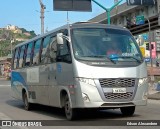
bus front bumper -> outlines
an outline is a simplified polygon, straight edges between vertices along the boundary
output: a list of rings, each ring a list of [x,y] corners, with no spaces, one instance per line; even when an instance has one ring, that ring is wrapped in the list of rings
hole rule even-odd
[[[117,108],[121,107],[136,106],[143,106],[147,105],[148,86],[148,83],[144,83],[143,85],[139,86],[137,86],[137,90],[136,91],[133,99],[131,100],[114,101],[108,101],[103,98],[105,97],[102,97],[102,94],[100,94],[97,88],[98,87],[89,86],[89,85],[84,88],[80,89],[82,90],[82,95],[78,96],[78,99],[76,99],[76,104],[71,106],[73,106],[73,108]],[[78,93],[80,93],[79,91]]]

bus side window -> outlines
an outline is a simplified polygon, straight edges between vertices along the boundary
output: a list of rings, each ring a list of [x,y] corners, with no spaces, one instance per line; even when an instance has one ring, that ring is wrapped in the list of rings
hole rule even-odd
[[[25,66],[30,66],[31,62],[32,49],[33,43],[32,42],[28,44],[27,47],[26,57]]]
[[[25,50],[25,46],[24,44],[21,48],[20,56],[19,61],[19,68],[22,68],[23,67],[24,57]]]
[[[39,64],[39,56],[41,43],[41,39],[37,40],[34,44],[34,47],[33,52],[34,50],[33,55],[33,65],[35,65]]]
[[[25,67],[26,60],[27,54],[27,45],[25,45],[25,48],[23,58],[23,67]]]
[[[15,70],[18,66],[18,62],[19,54],[19,48],[16,48],[15,50],[14,63],[14,68]]]
[[[47,53],[48,61],[46,62],[51,63],[56,62],[56,51],[57,53],[56,46],[57,46],[56,37],[51,37],[51,40],[49,41],[51,41],[49,45],[49,47]]]
[[[50,36],[46,36],[48,37],[45,37],[42,43],[42,47],[40,55],[41,55],[40,58],[40,63],[43,64],[47,62],[45,61],[46,59],[47,47],[48,49],[50,41]]]
[[[70,51],[69,44],[70,43],[66,42],[62,45],[58,45],[58,51],[57,58],[57,62],[64,62],[71,63],[71,55]]]

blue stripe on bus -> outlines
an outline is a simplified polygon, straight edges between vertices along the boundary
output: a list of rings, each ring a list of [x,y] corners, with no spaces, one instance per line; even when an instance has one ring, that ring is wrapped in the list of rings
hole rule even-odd
[[[12,76],[11,82],[11,86],[14,86],[14,82],[19,82],[25,87],[28,89],[28,87],[24,79],[19,72],[12,71],[12,73],[11,78]]]

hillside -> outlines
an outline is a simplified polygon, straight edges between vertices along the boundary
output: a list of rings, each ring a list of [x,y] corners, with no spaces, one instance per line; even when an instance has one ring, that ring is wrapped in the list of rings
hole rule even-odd
[[[9,25],[8,26],[4,28],[0,28],[0,57],[6,56],[11,53],[11,47],[12,47],[14,48],[14,46],[22,42],[32,38],[36,36],[35,32],[33,31],[27,31],[26,29],[22,28],[18,28],[17,26]],[[11,41],[12,42],[12,46],[11,45]]]

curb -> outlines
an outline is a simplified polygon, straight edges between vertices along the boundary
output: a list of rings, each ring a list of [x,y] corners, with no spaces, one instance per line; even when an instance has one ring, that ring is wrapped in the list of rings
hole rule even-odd
[[[0,78],[0,80],[8,80],[5,78]]]
[[[0,80],[11,80],[9,78],[1,77],[0,76]]]
[[[148,99],[159,100],[160,100],[160,92],[155,92],[157,93],[151,94],[148,95]]]

